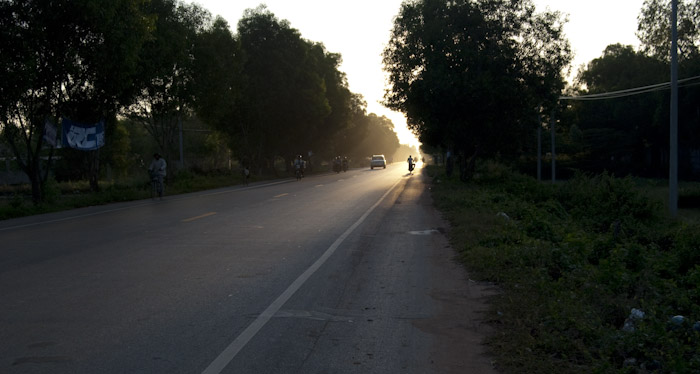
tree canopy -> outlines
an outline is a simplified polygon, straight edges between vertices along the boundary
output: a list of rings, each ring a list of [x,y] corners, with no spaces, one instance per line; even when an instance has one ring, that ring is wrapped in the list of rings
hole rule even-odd
[[[606,169],[611,172],[648,172],[652,162],[657,166],[662,161],[657,157],[668,141],[668,133],[667,129],[668,113],[664,105],[668,102],[668,94],[661,92],[653,92],[610,100],[582,101],[572,103],[577,128],[581,130],[583,153],[576,156],[581,163],[581,168],[589,170]],[[578,82],[586,88],[582,93],[591,94],[610,92],[652,85],[667,79],[668,71],[666,64],[633,49],[632,47],[615,44],[607,47],[602,56],[590,62],[577,78]]]
[[[212,18],[205,9],[177,0],[117,0],[106,3],[98,0],[54,1],[44,0],[0,1],[0,42],[3,46],[0,63],[0,128],[5,142],[32,183],[36,203],[42,200],[41,188],[52,166],[41,160],[55,151],[43,141],[45,123],[60,124],[62,117],[86,124],[105,120],[106,142],[102,155],[95,151],[85,152],[64,148],[59,150],[62,162],[71,165],[63,169],[91,169],[75,176],[90,175],[91,184],[97,190],[98,166],[105,153],[129,152],[128,136],[148,130],[155,144],[147,144],[167,157],[174,149],[180,124],[186,121],[202,127],[195,131],[211,133],[207,141],[226,143],[232,156],[254,167],[273,169],[280,158],[287,160],[297,154],[313,154],[322,159],[341,154],[357,158],[398,149],[398,140],[387,119],[375,120],[366,114],[366,104],[360,95],[350,91],[345,73],[340,71],[342,55],[327,51],[323,44],[307,40],[285,20],[280,20],[263,6],[245,11],[235,34],[221,17]],[[376,149],[366,155],[356,153],[370,134],[378,137],[369,143],[389,149]],[[124,169],[129,157],[114,154],[104,158]],[[126,127],[141,124],[140,130],[131,131]]]
[[[138,54],[144,41],[149,23],[142,15],[139,0],[117,0],[99,4],[93,0],[79,0],[68,2],[57,2],[44,0],[0,1],[0,43],[4,46],[0,57],[0,128],[19,164],[31,181],[34,202],[42,201],[42,183],[46,178],[49,165],[42,165],[43,134],[47,120],[57,123],[59,118],[64,117],[74,120],[95,122],[101,119],[113,119],[120,105],[130,101],[133,94],[132,84],[138,65]]]
[[[670,18],[671,0],[644,0],[638,23],[637,35],[641,43],[643,53],[663,61],[670,61],[670,55],[669,51],[671,42],[671,23]],[[679,58],[681,62],[687,59],[697,58],[700,51],[700,26],[697,19],[700,15],[700,0],[678,0],[678,36]]]
[[[150,0],[144,10],[145,14],[151,17],[154,21],[149,37],[140,50],[139,59],[139,72],[135,84],[138,90],[135,98],[124,112],[132,119],[142,124],[158,145],[159,152],[168,160],[177,138],[179,124],[194,110],[195,94],[194,82],[195,66],[195,51],[198,35],[211,15],[196,5],[187,5],[175,0]]]
[[[563,17],[557,12],[537,13],[531,1],[467,0],[448,1],[438,0],[415,0],[404,2],[395,21],[390,41],[384,52],[384,66],[389,75],[390,88],[385,95],[385,105],[406,114],[410,128],[423,143],[470,154],[477,150],[484,155],[517,155],[524,141],[537,124],[537,116],[542,107],[552,107],[564,85],[563,73],[571,58],[570,48],[562,33]]]
[[[572,103],[565,114],[565,126],[582,133],[578,153],[568,155],[576,168],[594,172],[606,170],[620,174],[632,174],[644,176],[661,177],[668,175],[669,145],[669,91],[665,89],[618,97],[613,99],[577,102]],[[670,0],[645,0],[640,13],[637,33],[641,42],[641,48],[636,52],[633,47],[616,44],[608,46],[600,57],[593,60],[579,73],[576,84],[580,94],[592,94],[646,87],[668,82],[670,69]],[[700,107],[698,99],[700,91],[692,81],[681,85],[679,92],[679,170],[682,177],[691,177],[700,173],[697,157],[700,152]],[[700,1],[679,1],[679,66],[680,78],[694,78],[700,75],[699,33]]]

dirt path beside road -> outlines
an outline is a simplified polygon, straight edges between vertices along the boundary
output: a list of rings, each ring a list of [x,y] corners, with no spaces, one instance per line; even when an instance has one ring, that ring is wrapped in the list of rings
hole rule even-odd
[[[434,358],[435,372],[450,374],[481,374],[496,373],[491,358],[486,355],[486,348],[483,344],[484,338],[493,331],[485,322],[488,297],[498,292],[495,287],[487,284],[476,282],[470,279],[463,265],[456,260],[457,252],[450,245],[445,233],[449,228],[449,223],[444,220],[433,204],[429,189],[429,179],[422,168],[411,180],[414,189],[423,190],[417,202],[423,211],[424,217],[437,231],[432,250],[431,259],[437,269],[433,283],[434,287],[431,296],[440,306],[440,312],[432,318],[414,321],[414,325],[421,330],[435,336],[435,345],[431,354]]]

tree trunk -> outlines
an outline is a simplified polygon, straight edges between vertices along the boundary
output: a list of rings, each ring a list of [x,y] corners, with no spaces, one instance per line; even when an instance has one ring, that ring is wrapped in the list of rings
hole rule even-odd
[[[475,170],[475,165],[476,159],[478,155],[478,146],[476,146],[472,155],[468,160],[466,157],[465,152],[460,152],[459,158],[460,170],[460,179],[462,182],[466,182],[472,178],[474,174]]]
[[[39,175],[38,171],[33,171],[27,174],[30,179],[32,191],[32,200],[35,205],[39,204],[43,201],[42,184]]]
[[[31,137],[34,132],[33,130],[28,136],[27,134],[21,135],[15,133],[5,133],[5,138],[10,146],[10,148],[15,157],[18,164],[30,180],[32,191],[32,200],[35,205],[41,203],[43,199],[41,171],[40,166],[40,152],[43,142],[41,138],[33,144]],[[20,148],[16,142],[20,136],[26,148],[26,154],[20,154]],[[10,132],[8,128],[4,130]],[[38,129],[36,132],[40,132]]]
[[[94,151],[89,151],[88,159],[89,167],[89,182],[91,191],[95,192],[99,192],[99,149]]]
[[[447,177],[451,177],[453,173],[454,167],[454,155],[452,151],[447,151],[445,160],[446,172]]]

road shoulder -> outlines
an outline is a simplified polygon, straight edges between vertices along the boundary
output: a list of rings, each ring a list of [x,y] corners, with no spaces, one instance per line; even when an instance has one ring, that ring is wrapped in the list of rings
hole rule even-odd
[[[431,260],[435,269],[435,277],[432,281],[433,287],[430,296],[435,302],[439,312],[431,318],[418,320],[413,323],[419,329],[434,336],[434,344],[431,355],[434,359],[435,373],[461,373],[480,374],[497,373],[493,366],[491,358],[487,356],[484,340],[492,331],[485,321],[488,304],[488,298],[496,293],[496,287],[471,280],[463,265],[457,261],[457,253],[450,245],[445,233],[449,228],[449,224],[434,207],[429,188],[429,177],[421,170],[421,174],[415,174],[408,183],[419,184],[423,191],[419,196],[417,204],[427,222],[439,232],[433,241]]]

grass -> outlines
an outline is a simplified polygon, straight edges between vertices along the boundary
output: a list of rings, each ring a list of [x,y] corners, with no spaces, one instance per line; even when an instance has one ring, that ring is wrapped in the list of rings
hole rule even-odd
[[[102,205],[117,202],[131,201],[150,198],[150,182],[147,177],[126,179],[118,181],[100,181],[100,191],[96,192],[91,191],[87,181],[57,183],[51,179],[44,187],[45,201],[37,205],[33,204],[31,200],[31,187],[27,185],[9,186],[0,186],[0,220],[91,206]],[[166,196],[199,191],[242,184],[242,178],[237,174],[223,173],[204,175],[195,174],[187,172],[180,172],[166,183]],[[275,176],[253,176],[250,182],[271,179]]]
[[[680,181],[678,191],[679,197],[678,208],[678,218],[687,222],[700,222],[700,182]],[[662,203],[663,212],[669,212],[669,186],[667,180],[651,179],[641,179],[635,179],[635,182],[639,188],[641,193],[650,199],[658,201]]]
[[[654,181],[615,178],[609,175],[579,176],[560,184],[541,183],[513,172],[499,164],[483,162],[472,181],[466,184],[445,176],[434,166],[429,172],[435,177],[432,190],[436,205],[451,222],[450,239],[473,278],[498,283],[502,292],[491,300],[490,322],[496,331],[487,342],[501,372],[506,373],[675,373],[700,372],[700,298],[700,229],[696,211],[681,208],[679,220],[670,220],[661,192],[664,186]],[[631,317],[633,309],[643,311],[643,318]],[[693,190],[695,186],[689,184],[681,187]]]

